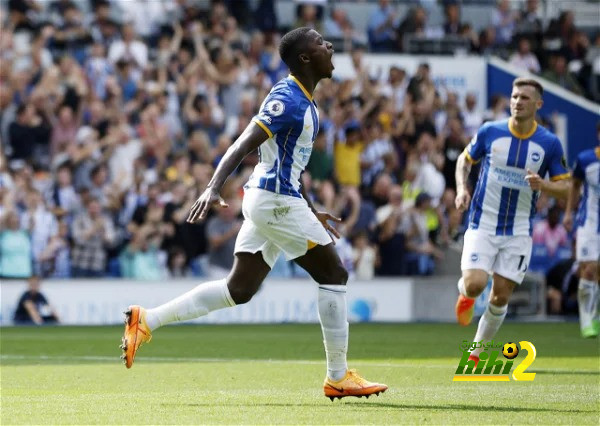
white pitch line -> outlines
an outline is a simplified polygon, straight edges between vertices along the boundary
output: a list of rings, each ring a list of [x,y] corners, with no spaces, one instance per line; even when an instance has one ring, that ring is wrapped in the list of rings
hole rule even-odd
[[[291,364],[314,365],[323,365],[326,361],[294,360],[260,359],[237,359],[215,358],[174,357],[173,357],[139,357],[138,359],[142,361],[157,362],[204,362],[209,363],[226,362],[245,363],[243,362],[274,364]],[[109,362],[120,362],[119,356],[65,356],[43,355],[36,356],[11,354],[1,354],[0,360],[26,360],[55,361],[86,361]],[[417,366],[427,368],[452,368],[452,365],[430,364],[425,365],[405,363],[386,363],[366,361],[354,361],[353,364],[360,364],[377,367],[410,368]]]
[[[187,362],[224,363],[228,362],[239,363],[249,362],[253,363],[276,364],[324,365],[325,361],[297,360],[259,359],[235,359],[213,358],[187,357],[140,357],[139,360],[145,362]],[[1,354],[0,360],[21,360],[54,361],[92,361],[110,363],[119,363],[121,362],[118,356],[66,356],[42,355],[37,356],[14,354]],[[352,364],[362,365],[371,367],[392,368],[402,368],[453,369],[455,364],[406,363],[393,363],[377,362],[361,360],[354,360]],[[569,370],[562,368],[534,368],[531,372],[548,373],[567,373],[576,372],[580,374],[588,373],[595,374],[600,370]]]

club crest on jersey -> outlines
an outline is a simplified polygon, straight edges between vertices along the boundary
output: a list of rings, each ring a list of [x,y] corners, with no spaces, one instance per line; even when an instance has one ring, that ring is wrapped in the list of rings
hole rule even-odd
[[[270,100],[265,106],[265,112],[270,115],[274,117],[280,116],[284,112],[285,106],[283,102],[279,100]]]
[[[534,162],[538,162],[541,158],[540,154],[537,152],[533,152],[531,156],[532,161]]]

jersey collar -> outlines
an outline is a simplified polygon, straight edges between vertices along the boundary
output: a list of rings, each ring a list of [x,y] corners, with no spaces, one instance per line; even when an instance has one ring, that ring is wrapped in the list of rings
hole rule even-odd
[[[290,74],[289,75],[288,77],[296,83],[303,92],[308,99],[312,102],[313,101],[313,97],[312,96],[306,89],[303,85],[294,75]]]
[[[531,137],[535,132],[537,129],[538,124],[534,120],[534,124],[529,132],[525,134],[521,134],[513,127],[512,122],[512,118],[509,118],[508,123],[509,130],[516,138],[523,139],[527,139]]]

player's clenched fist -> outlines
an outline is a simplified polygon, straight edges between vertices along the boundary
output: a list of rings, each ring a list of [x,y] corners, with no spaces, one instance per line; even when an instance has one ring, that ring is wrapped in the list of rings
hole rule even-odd
[[[203,192],[193,205],[187,219],[187,223],[195,223],[205,218],[208,211],[214,204],[218,204],[222,207],[227,208],[228,205],[223,199],[218,192],[214,189],[209,187]]]
[[[470,202],[470,194],[465,190],[459,190],[455,199],[455,207],[461,212],[462,212],[468,209]]]
[[[527,169],[527,174],[525,177],[525,179],[528,183],[532,190],[537,191],[542,190],[544,181],[539,175],[533,172],[529,169]]]

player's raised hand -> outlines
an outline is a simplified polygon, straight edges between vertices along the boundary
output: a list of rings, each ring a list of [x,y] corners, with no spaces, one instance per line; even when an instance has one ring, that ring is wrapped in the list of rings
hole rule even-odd
[[[339,232],[332,226],[327,221],[332,221],[340,223],[342,220],[332,215],[327,212],[316,212],[315,214],[318,219],[322,224],[328,233],[333,234],[337,239],[341,238]],[[333,243],[335,244],[335,240],[332,238]]]
[[[527,169],[527,174],[525,177],[525,179],[528,183],[532,190],[537,191],[541,190],[543,185],[543,180],[538,174],[533,172],[529,169]]]
[[[572,212],[568,211],[566,212],[565,213],[563,219],[563,224],[566,230],[569,232],[572,230],[573,226],[573,217]]]
[[[461,212],[463,212],[467,210],[469,206],[471,198],[469,192],[466,190],[459,190],[457,193],[455,200],[455,207]]]
[[[217,204],[221,207],[226,208],[229,206],[223,199],[218,192],[212,188],[207,188],[200,196],[193,205],[186,221],[189,223],[196,223],[204,219],[208,211],[213,205]]]

